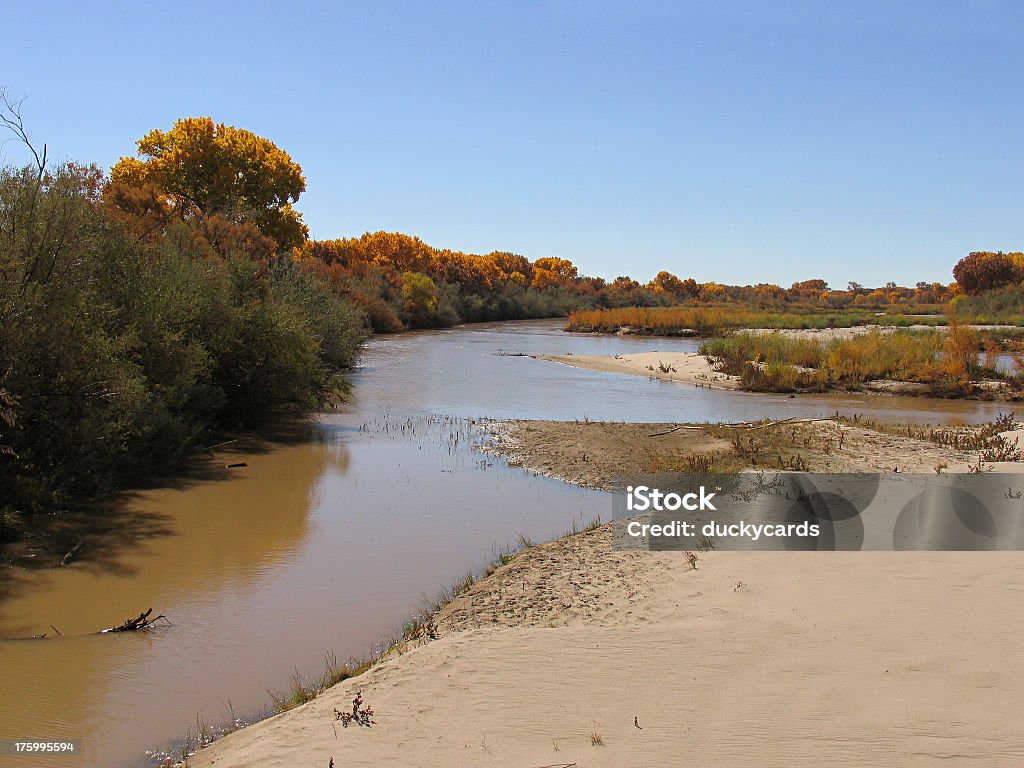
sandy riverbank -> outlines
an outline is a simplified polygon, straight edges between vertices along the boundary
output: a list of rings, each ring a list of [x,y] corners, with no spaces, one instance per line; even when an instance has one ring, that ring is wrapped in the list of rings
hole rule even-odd
[[[360,678],[344,682],[302,707],[232,734],[192,758],[192,766],[246,767],[337,766],[616,766],[630,765],[815,766],[914,766],[951,760],[960,765],[1010,765],[1024,760],[1024,738],[1017,727],[1017,712],[1024,703],[1024,660],[1016,649],[1024,618],[1016,598],[1024,589],[1020,555],[1009,553],[837,553],[820,555],[705,553],[692,571],[680,553],[622,553],[612,551],[607,527],[528,550],[448,606],[438,619],[440,638],[382,664]],[[375,713],[376,726],[341,728],[332,711],[348,709],[357,690]]]
[[[664,380],[683,382],[713,388],[736,389],[739,378],[715,372],[704,356],[694,352],[651,352],[614,356],[565,354],[557,355],[533,355],[535,359],[551,361],[575,367],[605,372],[647,376]]]
[[[442,609],[435,619],[439,636],[331,689],[306,705],[230,735],[192,758],[191,766],[244,767],[335,766],[617,766],[627,765],[820,766],[914,766],[951,760],[961,765],[1008,765],[1024,760],[1024,738],[1016,727],[1016,712],[1024,703],[1024,658],[1015,649],[1024,621],[1017,597],[1024,589],[1024,570],[1018,553],[704,553],[692,570],[681,553],[613,552],[607,526],[527,550]],[[683,454],[728,451],[729,442],[709,433],[681,430],[657,434],[678,425],[505,422],[494,424],[499,449],[527,468],[601,488],[609,472],[634,465],[648,447]],[[879,470],[898,460],[901,471],[933,471],[934,462],[970,461],[971,455],[918,440],[828,422],[794,426],[793,442],[833,441],[814,469]],[[333,710],[349,710],[356,691],[375,712],[374,728],[340,727]]]
[[[611,489],[613,474],[626,470],[652,471],[686,467],[688,457],[709,456],[718,471],[740,470],[754,467],[840,473],[851,472],[967,473],[978,466],[979,454],[897,434],[892,434],[828,419],[804,423],[784,423],[767,430],[732,430],[714,426],[513,420],[494,422],[489,429],[495,441],[486,449],[508,457],[512,464],[561,480],[599,489]],[[1018,462],[981,462],[985,471],[1016,472],[1024,469]],[[1009,441],[1024,446],[1024,430],[1003,432]],[[742,455],[737,454],[736,436],[740,436]]]

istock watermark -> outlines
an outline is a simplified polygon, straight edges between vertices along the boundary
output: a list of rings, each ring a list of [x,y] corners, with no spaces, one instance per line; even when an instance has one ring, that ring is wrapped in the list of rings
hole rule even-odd
[[[716,510],[712,502],[716,493],[707,491],[703,484],[699,487],[698,491],[680,494],[672,492],[665,493],[657,488],[651,488],[642,485],[637,487],[628,486],[626,490],[626,500],[627,510],[640,512],[649,511],[676,511],[683,509],[690,511]]]
[[[613,505],[613,546],[622,549],[679,550],[714,549],[741,551],[798,551],[1001,550],[1024,551],[1024,474],[844,474],[759,472],[728,475],[673,473],[618,476]]]

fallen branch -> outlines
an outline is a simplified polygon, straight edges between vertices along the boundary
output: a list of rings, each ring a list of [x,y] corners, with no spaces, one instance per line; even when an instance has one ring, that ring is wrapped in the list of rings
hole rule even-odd
[[[676,426],[664,431],[658,432],[648,435],[648,437],[653,437],[665,435],[673,433],[677,431],[687,427],[680,426]]]
[[[222,442],[201,448],[200,450],[204,452],[213,457],[213,450],[233,443],[237,442],[237,439],[230,439]]]
[[[151,607],[134,619],[128,618],[120,625],[106,629],[101,631],[101,633],[111,633],[133,631],[137,631],[151,627],[157,622],[162,620],[168,625],[172,624],[163,614],[150,618],[153,610]]]
[[[79,541],[72,549],[65,554],[60,563],[61,566],[67,566],[77,555],[84,543],[84,541]]]

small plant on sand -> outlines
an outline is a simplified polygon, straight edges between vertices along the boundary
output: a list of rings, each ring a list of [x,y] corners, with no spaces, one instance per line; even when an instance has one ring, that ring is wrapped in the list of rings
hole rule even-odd
[[[690,551],[686,551],[684,554],[689,564],[693,570],[697,569],[698,556],[694,552]]]
[[[439,636],[434,616],[426,611],[414,616],[403,625],[402,638],[404,641],[409,642],[420,639],[427,640],[436,640]]]
[[[714,463],[714,456],[707,454],[691,454],[683,457],[683,466],[685,472],[692,473],[711,473]]]
[[[592,731],[590,735],[590,741],[592,746],[605,746],[605,743],[601,734],[596,731]]]
[[[278,710],[282,712],[290,710],[315,698],[322,689],[314,683],[306,683],[296,668],[292,676],[288,695],[281,696],[271,691],[267,690]]]
[[[667,364],[659,360],[658,371],[664,374],[677,372],[677,369],[671,364]]]
[[[974,464],[968,465],[968,474],[980,474],[991,471],[993,469],[990,467],[986,467],[983,465],[981,457],[979,455],[978,461]]]
[[[334,709],[336,720],[340,721],[345,728],[354,723],[359,726],[370,727],[376,723],[373,719],[374,711],[369,707],[363,707],[363,700],[361,692],[358,691],[352,702],[352,707],[351,712]]]
[[[809,469],[806,461],[800,454],[794,454],[783,461],[784,467],[785,469],[798,472],[805,472]]]

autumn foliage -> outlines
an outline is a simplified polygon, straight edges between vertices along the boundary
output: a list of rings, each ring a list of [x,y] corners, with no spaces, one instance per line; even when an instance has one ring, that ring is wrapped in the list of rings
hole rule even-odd
[[[963,293],[969,295],[976,295],[983,292],[1010,286],[1019,286],[1024,280],[1024,253],[980,252],[972,252],[953,267],[953,274]]]
[[[306,242],[300,250],[299,260],[333,279],[343,292],[366,311],[375,330],[388,332],[407,327],[447,326],[462,321],[513,319],[564,315],[574,307],[596,303],[605,281],[579,276],[577,267],[569,260],[547,256],[532,262],[524,256],[502,251],[481,255],[431,247],[415,236],[381,231],[354,238]]]
[[[307,229],[293,205],[305,189],[305,181],[300,166],[286,153],[270,141],[245,130],[215,122],[209,117],[179,119],[169,131],[154,129],[137,142],[137,157],[121,157],[111,170],[111,198],[114,203],[142,204],[151,211],[174,212],[182,218],[217,215],[232,223],[248,222],[283,249],[298,246],[306,239]],[[134,193],[121,190],[122,186],[133,188]]]

